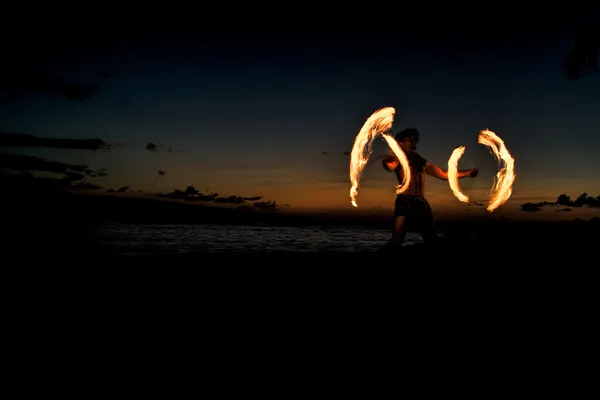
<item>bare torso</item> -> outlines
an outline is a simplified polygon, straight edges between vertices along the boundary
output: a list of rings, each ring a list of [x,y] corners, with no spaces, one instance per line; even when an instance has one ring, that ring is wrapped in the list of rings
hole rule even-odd
[[[407,190],[402,194],[407,195],[424,197],[425,171],[426,160],[417,153],[415,152],[411,152],[406,154],[409,161],[411,173],[411,178]],[[403,180],[402,166],[400,164],[394,171],[398,180],[398,183],[401,184]]]
[[[424,197],[424,186],[425,176],[424,172],[417,172],[411,171],[411,179],[408,186],[407,190],[403,193],[404,195],[417,196]],[[398,180],[398,184],[401,184],[403,180],[403,176],[401,168],[395,170],[396,175]]]

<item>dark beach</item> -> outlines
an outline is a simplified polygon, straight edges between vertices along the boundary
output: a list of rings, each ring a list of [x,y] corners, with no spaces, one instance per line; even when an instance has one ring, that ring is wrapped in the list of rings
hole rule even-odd
[[[230,260],[258,260],[277,264],[303,261],[310,267],[327,259],[329,264],[342,265],[353,264],[371,265],[371,260],[386,259],[386,265],[410,265],[409,259],[428,261],[438,260],[444,264],[459,265],[476,259],[480,266],[502,264],[508,267],[513,265],[564,264],[593,265],[592,251],[596,249],[600,231],[600,219],[553,222],[484,218],[437,222],[446,235],[439,245],[431,248],[423,245],[404,246],[399,253],[379,252],[256,252],[155,254],[146,256],[116,256],[89,252],[84,242],[93,234],[95,225],[103,221],[167,223],[275,224],[281,226],[303,224],[333,225],[354,223],[360,225],[371,224],[386,228],[390,219],[352,220],[334,217],[287,216],[274,213],[244,213],[239,211],[137,198],[46,193],[35,196],[30,193],[26,196],[4,197],[5,209],[10,210],[4,224],[5,250],[27,257],[38,256],[41,251],[48,257],[57,257],[65,261],[77,257],[84,257],[90,261],[111,258],[156,262],[193,264],[196,260],[200,266],[207,257],[216,257],[223,262]]]
[[[45,196],[43,203],[31,196],[11,199],[8,223],[3,224],[4,241],[1,255],[4,277],[14,298],[22,298],[25,292],[34,306],[58,299],[86,314],[91,303],[95,309],[103,309],[108,304],[119,315],[135,315],[135,310],[122,309],[122,304],[138,304],[160,310],[167,304],[174,309],[207,309],[228,313],[248,306],[280,313],[299,312],[309,306],[319,318],[328,319],[337,313],[336,306],[351,305],[366,312],[365,307],[383,307],[379,312],[397,307],[419,310],[426,306],[437,310],[450,306],[489,312],[489,306],[499,310],[508,303],[520,309],[523,298],[531,304],[554,304],[559,308],[566,301],[587,306],[597,281],[595,250],[600,226],[597,220],[546,223],[502,220],[439,221],[447,236],[436,249],[418,245],[404,247],[400,253],[370,252],[259,252],[154,254],[146,256],[115,256],[91,251],[85,246],[96,224],[108,218],[134,221],[148,212],[137,199],[119,200],[95,197]],[[200,223],[202,211],[193,218],[185,207],[181,215]],[[239,214],[234,214],[229,222],[241,220]],[[173,205],[170,218],[178,216]]]

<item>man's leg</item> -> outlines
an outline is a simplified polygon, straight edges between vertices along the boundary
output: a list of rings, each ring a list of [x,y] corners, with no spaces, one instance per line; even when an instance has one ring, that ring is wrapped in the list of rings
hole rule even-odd
[[[422,208],[420,217],[419,232],[422,237],[425,244],[428,245],[434,245],[438,243],[439,239],[437,233],[437,229],[435,225],[435,220],[430,206],[428,202],[423,199]]]
[[[392,232],[392,236],[391,240],[382,247],[380,251],[385,253],[390,252],[395,252],[400,250],[405,238],[406,234],[406,216],[394,216],[394,224]]]
[[[394,216],[394,224],[392,234],[391,245],[395,248],[399,248],[405,240],[406,234],[406,216]]]
[[[399,250],[405,239],[407,229],[406,222],[406,214],[408,210],[408,203],[404,196],[398,195],[396,198],[394,205],[394,216],[392,234],[391,240],[382,248],[382,252]]]

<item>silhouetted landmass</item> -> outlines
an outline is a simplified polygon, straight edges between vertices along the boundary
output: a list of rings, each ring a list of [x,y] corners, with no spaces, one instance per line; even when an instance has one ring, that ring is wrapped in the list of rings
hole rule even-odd
[[[586,193],[582,193],[576,200],[571,200],[570,196],[563,194],[560,195],[555,202],[550,202],[546,201],[540,202],[529,202],[521,205],[521,211],[534,212],[540,211],[542,207],[553,206],[568,206],[555,211],[571,211],[570,207],[587,207],[600,208],[600,195],[595,197],[590,196]]]

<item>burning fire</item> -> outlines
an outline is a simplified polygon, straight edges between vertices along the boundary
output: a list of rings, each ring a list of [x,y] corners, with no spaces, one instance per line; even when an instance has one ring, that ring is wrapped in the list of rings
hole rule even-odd
[[[478,143],[482,144],[490,148],[497,161],[503,160],[504,166],[498,170],[489,196],[489,201],[487,210],[491,212],[506,202],[512,193],[512,188],[516,176],[514,172],[514,160],[505,145],[502,139],[498,137],[495,133],[486,129],[481,131],[478,138]]]
[[[372,152],[372,145],[376,137],[380,134],[386,140],[392,151],[400,161],[403,172],[403,180],[402,184],[396,186],[396,193],[399,194],[404,192],[407,188],[410,181],[410,171],[408,161],[405,154],[400,148],[394,138],[385,132],[390,130],[394,120],[395,110],[393,107],[385,107],[374,112],[367,120],[357,135],[355,139],[351,154],[350,171],[350,180],[352,184],[350,191],[351,204],[355,207],[357,207],[356,199],[359,183],[363,170],[367,163]]]
[[[462,192],[459,186],[458,179],[458,161],[463,155],[465,150],[465,146],[460,146],[454,150],[448,162],[448,181],[450,188],[457,199],[462,202],[469,202],[469,197]]]
[[[383,133],[382,136],[387,142],[390,148],[394,154],[399,160],[402,168],[402,173],[403,179],[401,184],[395,186],[396,188],[396,194],[404,193],[407,189],[411,178],[411,173],[408,160],[403,150],[399,146],[396,140],[387,133]]]
[[[506,202],[511,195],[514,182],[516,176],[514,172],[514,160],[505,145],[502,139],[498,137],[495,133],[486,129],[481,131],[478,138],[478,143],[482,144],[490,148],[497,161],[503,161],[503,167],[499,169],[494,180],[494,183],[490,191],[488,205],[486,209],[491,212]],[[450,188],[457,199],[462,202],[468,202],[469,198],[460,189],[458,182],[458,162],[465,150],[465,146],[460,146],[454,150],[448,162],[448,180]]]

